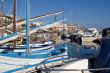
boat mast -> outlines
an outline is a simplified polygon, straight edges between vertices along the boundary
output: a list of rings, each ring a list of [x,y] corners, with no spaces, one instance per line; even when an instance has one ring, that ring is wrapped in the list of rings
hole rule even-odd
[[[3,21],[4,11],[4,0],[2,0],[2,9],[1,20],[1,25],[3,25]]]
[[[16,33],[16,0],[14,0],[14,4],[13,11],[13,33]],[[17,47],[16,46],[16,40],[14,40],[13,43],[13,48]]]
[[[1,19],[1,25],[3,25],[3,21],[4,11],[4,0],[2,0],[2,8]],[[2,32],[2,37],[3,35],[3,30]]]
[[[30,45],[29,47],[30,43],[29,32],[30,31],[29,22],[29,0],[26,0],[26,49],[27,57],[29,55],[30,51]]]

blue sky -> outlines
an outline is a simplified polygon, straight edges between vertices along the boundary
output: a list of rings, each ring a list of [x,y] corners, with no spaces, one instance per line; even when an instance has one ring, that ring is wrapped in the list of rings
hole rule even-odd
[[[45,14],[49,12],[54,12],[59,10],[63,8],[65,9],[65,18],[69,19],[65,22],[68,23],[77,23],[81,25],[81,26],[90,27],[94,27],[100,29],[108,27],[110,27],[110,0],[30,0],[30,4],[31,8],[30,6],[31,11],[30,15],[31,17],[40,15]],[[18,6],[17,11],[17,15],[22,18],[26,17],[25,16],[25,0],[16,0],[18,1],[17,4]],[[11,10],[12,2],[14,0],[5,0],[5,13],[8,14],[6,13],[12,14],[12,8]],[[46,22],[47,21],[51,19],[53,20],[55,18],[53,17],[49,18],[46,18]],[[60,15],[58,18],[58,19],[63,18],[63,15]],[[1,6],[1,0],[0,2],[0,8]],[[0,9],[1,11],[1,7]]]

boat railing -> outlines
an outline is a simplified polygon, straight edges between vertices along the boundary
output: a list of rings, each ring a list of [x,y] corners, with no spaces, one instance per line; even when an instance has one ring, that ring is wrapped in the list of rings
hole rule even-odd
[[[16,33],[11,33],[13,34],[10,34],[6,36],[0,37],[0,40],[3,40],[16,35]]]
[[[39,71],[41,69],[48,69],[61,66],[68,63],[79,60],[78,58],[69,58],[68,55],[62,55],[58,56],[55,56],[48,58],[44,60],[38,64],[36,65],[35,69],[31,70],[25,73],[31,73]]]
[[[60,71],[61,72],[61,71],[67,71],[67,72],[70,72],[71,71],[71,72],[74,72],[77,73],[77,72],[79,73],[80,72],[80,73],[92,73],[93,72],[94,73],[95,72],[95,73],[97,72],[100,73],[100,71],[107,71],[107,70],[110,70],[110,68],[97,68],[97,69],[54,69],[55,68],[37,69],[37,70],[30,71],[30,73],[36,72],[36,73],[52,73],[52,72],[59,72]],[[93,71],[91,72],[91,71]],[[90,71],[90,72],[89,72]]]
[[[63,56],[56,56],[48,58],[44,60],[37,65],[35,69],[44,68],[50,68],[63,65],[70,62],[77,60],[79,59],[75,58],[70,58],[66,55],[61,55]]]

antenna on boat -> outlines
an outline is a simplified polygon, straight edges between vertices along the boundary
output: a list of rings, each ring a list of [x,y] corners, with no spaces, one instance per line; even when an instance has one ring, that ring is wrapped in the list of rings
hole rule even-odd
[[[30,31],[29,22],[29,0],[26,0],[26,51],[27,57],[29,55],[30,51],[30,45],[29,47],[30,43],[29,32]]]

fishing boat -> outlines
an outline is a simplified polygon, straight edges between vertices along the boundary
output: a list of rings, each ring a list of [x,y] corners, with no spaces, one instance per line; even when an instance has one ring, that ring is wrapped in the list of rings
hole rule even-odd
[[[41,43],[30,44],[30,50],[32,51],[45,50],[53,48],[55,44],[55,41],[51,40],[52,41],[48,41]],[[7,45],[3,46],[0,46],[0,51],[1,53],[14,52],[25,52],[26,50],[26,49],[25,45],[19,45],[15,47],[17,48],[13,48],[13,46]]]
[[[11,45],[0,46],[0,72],[3,73],[24,73],[35,68],[38,63],[39,63],[48,57],[54,56],[56,55],[60,55],[64,53],[65,53],[64,47],[59,49],[54,49],[53,47],[55,43],[55,41],[47,41],[40,43],[30,43],[29,36],[31,32],[29,31],[32,30],[33,30],[32,32],[35,31],[33,32],[37,31],[35,29],[38,29],[38,27],[36,28],[37,27],[33,27],[34,29],[30,29],[29,24],[29,0],[26,0],[26,28],[25,32],[21,33],[23,34],[24,35],[26,35],[26,46],[25,44],[16,46],[17,47],[9,46]],[[1,39],[0,40],[4,42],[1,42],[0,44],[3,44],[11,40],[13,40],[17,38],[17,37],[21,37],[21,35],[22,34],[18,32],[16,34],[16,32],[14,33],[13,33],[7,36],[1,37]],[[39,26],[40,29],[40,27],[43,28],[47,25],[41,25],[43,26]],[[14,3],[16,3],[16,0],[14,0]],[[55,14],[50,14],[53,15]],[[3,3],[3,0],[2,1]]]

